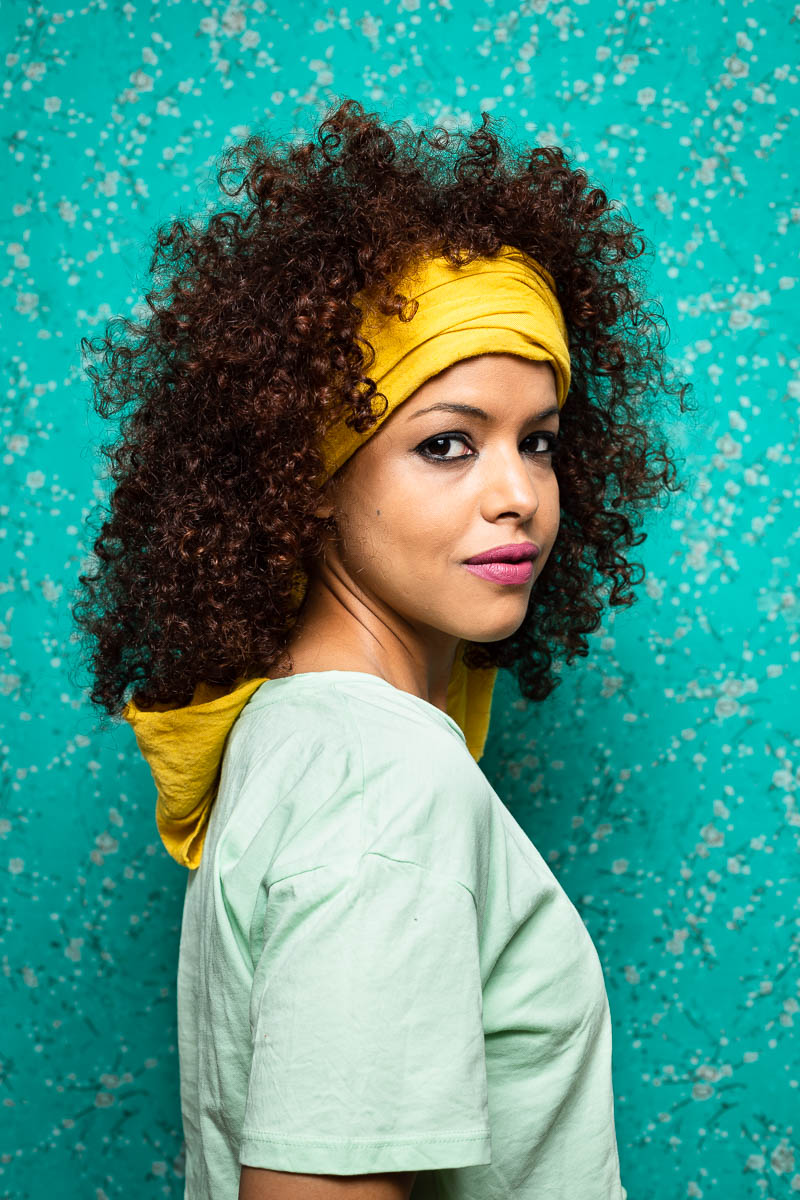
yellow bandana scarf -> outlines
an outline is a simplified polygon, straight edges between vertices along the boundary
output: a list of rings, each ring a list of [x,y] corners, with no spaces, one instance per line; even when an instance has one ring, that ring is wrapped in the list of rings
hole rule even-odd
[[[454,267],[438,256],[423,256],[409,268],[395,289],[420,303],[410,322],[378,312],[363,296],[356,297],[365,313],[359,335],[373,346],[376,356],[369,374],[388,403],[385,413],[366,433],[356,433],[341,420],[326,431],[322,444],[325,483],[419,386],[454,362],[485,353],[511,353],[530,360],[551,362],[554,371],[558,406],[563,407],[571,382],[567,331],[551,274],[515,246],[503,245],[497,255]],[[223,750],[230,728],[254,691],[270,677],[241,679],[231,690],[199,683],[189,706],[141,711],[131,700],[121,714],[132,725],[140,750],[150,766],[157,789],[156,822],[166,849],[178,862],[192,869],[199,865],[210,812],[217,791]],[[458,648],[447,694],[447,712],[462,728],[469,750],[477,760],[482,756],[488,730],[496,668],[472,669],[464,666],[462,641]],[[298,571],[293,603],[300,605],[307,586],[306,575]]]

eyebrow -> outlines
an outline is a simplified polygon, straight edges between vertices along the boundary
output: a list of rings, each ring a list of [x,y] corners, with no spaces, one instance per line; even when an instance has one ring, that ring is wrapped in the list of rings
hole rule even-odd
[[[418,412],[409,417],[410,422],[418,417],[434,411],[452,412],[475,417],[487,421],[491,419],[489,414],[474,405],[440,402]],[[559,415],[560,411],[557,404],[547,409],[534,415],[533,419],[540,420],[552,415]]]

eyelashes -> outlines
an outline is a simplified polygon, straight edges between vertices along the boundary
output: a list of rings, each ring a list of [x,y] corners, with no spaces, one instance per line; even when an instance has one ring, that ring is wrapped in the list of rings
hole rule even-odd
[[[429,461],[453,463],[467,460],[476,456],[474,452],[470,454],[457,454],[453,455],[437,453],[430,448],[441,444],[458,443],[468,447],[468,438],[464,434],[452,432],[439,435],[427,439],[415,448],[415,452]],[[560,435],[547,431],[530,434],[525,440],[523,444],[544,440],[546,444],[544,450],[534,450],[529,452],[535,458],[556,454],[560,440]]]

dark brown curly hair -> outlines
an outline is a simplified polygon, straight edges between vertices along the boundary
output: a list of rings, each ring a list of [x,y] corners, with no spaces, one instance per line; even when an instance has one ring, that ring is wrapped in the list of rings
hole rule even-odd
[[[345,415],[363,432],[371,423],[373,348],[357,336],[361,317],[355,293],[374,286],[384,312],[399,312],[407,300],[391,283],[421,248],[445,255],[454,265],[496,253],[504,242],[525,250],[552,273],[569,333],[572,381],[561,419],[561,446],[555,460],[561,495],[560,531],[518,631],[499,642],[466,646],[467,665],[512,668],[523,696],[540,701],[558,684],[553,657],[569,661],[588,652],[587,635],[600,624],[604,604],[629,606],[640,565],[628,563],[624,552],[647,537],[637,530],[648,502],[680,486],[660,421],[671,396],[685,413],[688,390],[664,356],[669,333],[658,302],[646,299],[633,263],[648,246],[640,231],[559,147],[513,148],[483,112],[481,126],[467,134],[438,127],[416,132],[404,121],[387,125],[351,98],[330,110],[311,141],[267,143],[260,132],[222,153],[216,182],[233,203],[200,222],[178,218],[157,230],[145,321],[115,317],[98,340],[81,339],[81,350],[102,355],[101,365],[87,368],[100,415],[122,414],[116,439],[101,446],[114,487],[71,611],[90,656],[91,702],[116,715],[130,696],[141,709],[188,704],[199,681],[231,687],[240,679],[266,675],[286,649],[292,620],[290,597],[296,567],[311,573],[335,518],[317,516],[320,432],[331,419]]]

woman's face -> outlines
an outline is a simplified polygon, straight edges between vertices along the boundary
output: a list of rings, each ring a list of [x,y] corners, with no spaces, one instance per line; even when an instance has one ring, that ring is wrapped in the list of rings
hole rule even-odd
[[[332,480],[339,536],[326,553],[327,565],[374,609],[389,619],[395,613],[426,642],[441,634],[476,642],[492,642],[510,636],[523,622],[532,588],[553,547],[559,526],[559,490],[550,448],[559,428],[554,372],[549,364],[505,354],[487,354],[454,363],[422,386],[392,414]],[[470,569],[466,561],[508,544],[518,550],[533,542],[539,555],[510,567]]]

